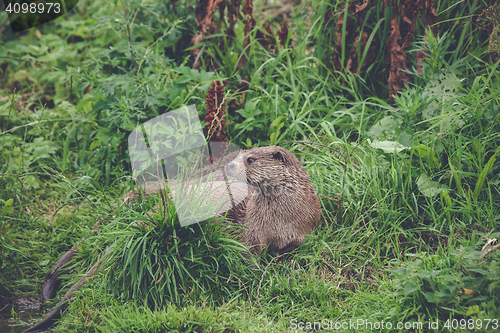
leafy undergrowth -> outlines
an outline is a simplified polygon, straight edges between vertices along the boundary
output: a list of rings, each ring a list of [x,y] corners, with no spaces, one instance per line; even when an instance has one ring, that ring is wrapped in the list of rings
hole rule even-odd
[[[112,246],[99,275],[82,289],[66,310],[56,331],[225,332],[279,332],[324,328],[351,331],[377,331],[385,321],[385,331],[398,330],[398,323],[418,331],[434,330],[485,331],[487,320],[500,318],[498,251],[480,255],[498,243],[500,214],[500,79],[495,36],[495,5],[485,12],[478,2],[441,1],[436,11],[441,21],[438,36],[416,24],[411,53],[427,54],[420,63],[409,57],[413,83],[394,96],[395,104],[388,104],[384,51],[353,73],[347,69],[348,61],[365,59],[371,42],[383,48],[390,32],[391,10],[374,4],[360,27],[349,27],[361,37],[366,29],[371,31],[363,52],[359,47],[334,49],[338,16],[348,12],[319,1],[287,6],[276,16],[273,5],[255,0],[254,13],[263,11],[249,35],[244,37],[245,19],[236,18],[234,38],[214,33],[200,45],[201,70],[193,70],[188,48],[190,39],[197,31],[192,1],[155,1],[93,2],[81,0],[73,12],[52,22],[16,35],[5,29],[6,12],[0,12],[0,213],[0,298],[18,294],[39,295],[43,280],[60,255],[84,238],[72,274],[79,277]],[[162,197],[124,207],[118,200],[132,185],[126,137],[140,123],[181,106],[194,104],[202,118],[206,110],[205,96],[212,80],[224,82],[228,109],[226,115],[228,139],[244,147],[281,144],[301,159],[321,200],[323,213],[320,225],[300,248],[285,259],[265,252],[258,263],[249,264],[239,243],[219,224],[205,222],[184,228],[179,225],[173,205],[167,204],[168,217],[144,216]],[[288,14],[290,26],[284,40],[274,33],[275,45],[262,43],[265,21],[276,32]],[[482,14],[480,27],[464,16]],[[248,51],[248,61],[240,67],[241,50]],[[215,13],[223,32],[230,24]],[[75,281],[66,276],[64,287]]]
[[[405,263],[395,262],[395,268],[391,269],[394,278],[396,294],[400,299],[398,306],[392,310],[390,314],[393,318],[404,319],[414,318],[425,322],[436,318],[444,323],[448,320],[471,320],[475,322],[486,318],[493,319],[498,318],[500,311],[499,306],[500,284],[498,283],[499,275],[500,254],[498,252],[493,255],[481,260],[481,252],[472,247],[448,252],[448,256],[432,255],[421,253],[410,256],[416,259]],[[421,304],[425,309],[426,313],[411,307],[412,304]],[[498,237],[498,233],[492,236]]]

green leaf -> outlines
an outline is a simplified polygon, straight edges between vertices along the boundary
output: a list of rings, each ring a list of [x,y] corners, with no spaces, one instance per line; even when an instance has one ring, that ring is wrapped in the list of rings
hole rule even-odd
[[[411,282],[406,282],[404,286],[404,295],[405,297],[413,294],[418,290],[418,286]]]
[[[398,153],[404,150],[409,148],[410,147],[406,147],[395,141],[378,141],[376,140],[369,144],[372,148],[381,149],[385,152],[388,153]]]
[[[248,149],[249,148],[252,146],[252,142],[250,138],[247,138],[246,142],[244,143]]]
[[[99,139],[95,139],[97,140],[94,140],[91,144],[89,148],[90,151],[94,150],[95,148],[101,145],[101,140]]]
[[[477,268],[472,268],[468,270],[475,272],[476,272],[485,276],[489,276],[490,274],[491,273],[483,269]]]
[[[269,130],[272,131],[274,130],[275,131],[270,134],[270,144],[272,145],[276,145],[278,142],[277,138],[279,137],[280,131],[283,126],[284,126],[284,122],[281,122],[281,120],[285,117],[281,116],[277,118],[271,123]]]
[[[402,276],[406,274],[407,269],[403,267],[397,267],[399,268],[395,268],[391,269],[392,274],[394,275],[398,275]]]
[[[40,186],[40,185],[36,178],[32,175],[26,177],[26,185],[27,183],[26,189],[28,190],[32,188],[34,189],[38,189]]]
[[[468,307],[466,314],[466,316],[470,316],[474,314],[479,314],[479,305],[475,305]]]
[[[440,183],[435,181],[431,181],[429,177],[425,174],[421,174],[419,178],[418,178],[416,182],[419,190],[422,194],[428,197],[434,197],[436,194],[449,190],[449,187]]]
[[[280,123],[283,118],[283,116],[279,116],[281,117],[277,117],[271,124],[271,128],[273,128],[278,127]]]
[[[438,299],[436,297],[434,293],[430,292],[424,292],[423,294],[427,301],[431,303],[437,303]]]
[[[420,144],[420,145],[412,147],[411,152],[415,155],[421,158],[428,159],[433,162],[431,166],[435,168],[440,168],[441,164],[435,153],[433,149],[423,144]]]
[[[416,275],[421,278],[428,278],[426,279],[430,278],[430,274],[428,273],[417,273]]]
[[[396,119],[392,116],[386,116],[379,121],[374,124],[367,133],[369,137],[373,138],[384,139],[396,139],[396,133],[401,124],[401,122]]]
[[[2,214],[6,213],[8,214],[12,214],[13,212],[13,199],[11,198],[6,201],[5,200],[4,207],[2,209]]]

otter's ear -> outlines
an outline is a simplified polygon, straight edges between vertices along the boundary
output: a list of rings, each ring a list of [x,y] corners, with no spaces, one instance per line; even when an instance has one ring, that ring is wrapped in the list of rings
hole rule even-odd
[[[292,165],[292,160],[287,155],[280,151],[277,151],[272,154],[273,159],[275,159],[279,160],[283,163],[288,166]]]

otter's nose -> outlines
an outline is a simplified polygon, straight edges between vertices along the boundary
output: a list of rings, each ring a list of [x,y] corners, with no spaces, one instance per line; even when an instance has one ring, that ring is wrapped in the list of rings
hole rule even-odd
[[[231,171],[235,168],[235,164],[232,162],[231,162],[227,164],[226,167],[226,171]]]

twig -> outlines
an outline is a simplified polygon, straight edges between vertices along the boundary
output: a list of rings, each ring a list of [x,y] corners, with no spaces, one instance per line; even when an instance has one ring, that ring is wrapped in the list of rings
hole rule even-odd
[[[321,215],[323,218],[325,222],[327,228],[329,228],[329,224],[328,224],[327,220],[322,211],[320,211]]]
[[[252,314],[252,316],[254,315],[253,310],[253,308],[251,298],[247,289],[242,281],[236,276],[234,276],[242,285],[244,288],[248,297],[249,301]]]
[[[494,246],[487,249],[483,251],[480,257],[482,259],[487,255],[499,249],[500,249],[500,244],[498,244]]]
[[[0,135],[2,135],[11,132],[15,131],[18,129],[34,125],[37,125],[42,122],[57,121],[55,120],[39,120],[23,125],[17,126],[5,131],[0,133]]]
[[[33,332],[41,330],[50,327],[55,320],[61,318],[61,313],[68,305],[68,300],[73,297],[73,293],[81,289],[85,283],[92,279],[92,277],[95,273],[98,268],[104,261],[107,257],[111,251],[113,247],[111,246],[105,253],[102,258],[97,261],[85,274],[80,280],[67,291],[63,298],[47,317],[36,325],[24,331],[23,333],[29,332]]]
[[[282,256],[278,254],[274,259],[269,262],[267,266],[266,266],[264,271],[259,282],[259,285],[257,291],[257,299],[260,309],[263,310],[263,309],[260,302],[259,296],[262,283],[264,276],[266,273],[268,268],[271,264],[272,263]]]

